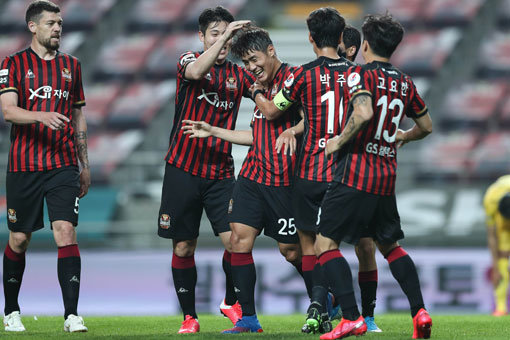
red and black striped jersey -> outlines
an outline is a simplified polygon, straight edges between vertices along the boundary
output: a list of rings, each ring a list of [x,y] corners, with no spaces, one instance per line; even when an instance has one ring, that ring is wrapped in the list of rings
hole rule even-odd
[[[18,93],[18,106],[29,111],[57,112],[67,117],[72,121],[72,110],[84,106],[85,101],[82,83],[81,66],[78,59],[70,55],[58,52],[54,59],[50,60],[41,59],[30,47],[4,59],[0,68],[0,95],[11,91]],[[61,130],[53,130],[40,123],[35,123],[24,125],[12,124],[11,131],[11,144],[9,153],[8,172],[35,171],[43,171],[77,164],[76,152],[74,141],[74,129],[71,123],[66,123],[65,128]]]
[[[227,60],[221,65],[215,64],[203,79],[194,81],[185,79],[185,71],[188,64],[196,60],[201,52],[187,52],[181,55],[177,65],[177,86],[174,122],[170,136],[169,147],[165,160],[170,164],[194,175],[209,179],[220,179],[234,177],[234,163],[231,155],[232,143],[214,137],[191,139],[181,131],[182,120],[204,121],[212,125],[227,129],[234,130],[242,95],[250,98],[249,88],[255,81],[255,77],[243,68]]]
[[[330,182],[334,179],[334,170],[335,158],[328,159],[324,152],[327,140],[339,134],[345,125],[346,117],[348,89],[346,83],[347,70],[354,64],[345,58],[331,59],[323,56],[310,63],[304,65],[299,68],[287,79],[283,93],[286,99],[293,102],[301,101],[305,116],[305,131],[301,153],[296,173],[301,178],[313,181]]]
[[[256,182],[269,186],[290,186],[294,172],[296,157],[295,152],[292,156],[283,154],[283,152],[277,153],[275,147],[277,139],[282,132],[289,128],[296,125],[301,119],[298,109],[300,105],[294,104],[278,118],[274,120],[267,120],[256,106],[255,108],[251,124],[253,137],[253,142],[244,161],[242,168],[239,175]],[[269,90],[264,92],[265,97],[271,100],[284,86],[285,80],[295,71],[296,67],[291,67],[286,64],[282,64],[278,70],[273,80],[268,86]]]
[[[411,118],[419,118],[428,112],[426,105],[418,93],[412,79],[390,64],[376,61],[362,66],[356,66],[349,69],[347,81],[350,95],[350,104],[355,96],[366,95],[372,98],[373,117],[343,149],[340,156],[335,178],[345,184],[356,189],[379,195],[394,195],[396,178],[397,160],[397,150],[395,140],[399,125],[405,115]]]

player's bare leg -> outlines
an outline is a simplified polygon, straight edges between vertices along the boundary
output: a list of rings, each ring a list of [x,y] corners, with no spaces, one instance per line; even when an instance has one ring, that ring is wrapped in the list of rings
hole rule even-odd
[[[237,322],[233,328],[223,331],[224,333],[263,332],[256,315],[254,296],[254,292],[256,277],[256,272],[252,254],[254,242],[260,231],[253,227],[240,223],[230,223],[232,233],[231,237],[232,253],[231,263],[233,281],[238,300],[242,308],[242,318]]]
[[[234,325],[242,316],[242,310],[240,305],[237,301],[237,297],[235,293],[233,281],[232,277],[231,264],[231,257],[232,249],[230,241],[232,231],[224,232],[218,234],[224,246],[225,250],[223,255],[222,266],[225,273],[225,297],[220,306],[220,311],[225,317],[229,318]]]
[[[88,328],[84,326],[83,319],[78,314],[77,309],[79,294],[81,275],[81,259],[77,242],[76,230],[71,222],[60,220],[52,222],[53,235],[58,249],[58,277],[62,293],[65,310],[64,317],[66,320],[64,324],[64,330],[70,332],[86,332]]]
[[[377,264],[375,258],[375,253],[376,247],[372,238],[367,237],[363,237],[356,246],[355,250],[359,263],[358,281],[360,288],[361,294],[362,314],[367,324],[367,328],[369,332],[380,332],[380,330],[375,323],[374,318],[374,313],[378,278],[377,271]]]
[[[4,326],[6,331],[24,331],[25,329],[21,321],[20,314],[20,308],[18,302],[18,298],[25,267],[25,253],[28,247],[31,237],[31,233],[15,232],[9,232],[9,240],[4,252],[3,267],[3,282],[5,302],[4,315]]]

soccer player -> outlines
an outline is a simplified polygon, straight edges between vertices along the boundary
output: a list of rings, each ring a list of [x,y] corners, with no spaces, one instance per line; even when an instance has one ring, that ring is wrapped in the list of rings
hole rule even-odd
[[[361,34],[359,30],[352,26],[348,25],[347,24],[342,34],[342,38],[338,50],[338,54],[343,57],[353,62],[354,62],[359,51],[361,44]]]
[[[376,325],[374,318],[374,313],[378,280],[377,269],[377,264],[375,258],[375,247],[372,238],[361,237],[359,243],[355,248],[355,252],[357,256],[359,264],[358,281],[361,294],[362,316],[364,317],[367,327],[367,332],[382,332],[380,328]],[[353,62],[354,62],[361,46],[361,32],[352,26],[347,25],[343,32],[341,42],[339,46],[338,54]]]
[[[317,243],[320,264],[330,286],[342,309],[343,319],[332,332],[322,335],[320,339],[336,339],[365,333],[366,325],[358,310],[353,290],[351,272],[348,264],[338,248],[342,240],[352,244],[357,244],[366,226],[381,252],[387,260],[391,271],[409,300],[414,329],[413,338],[430,338],[432,321],[424,306],[418,275],[413,261],[397,242],[404,237],[396,204],[395,192],[397,146],[426,137],[432,130],[432,122],[426,106],[417,92],[412,80],[389,63],[390,57],[402,39],[404,32],[402,26],[389,15],[368,15],[362,27],[364,39],[361,49],[366,65],[351,67],[348,72],[347,82],[350,96],[349,103],[352,112],[341,134],[329,140],[325,154],[340,153],[334,181],[323,199],[318,230]],[[414,120],[415,125],[407,131],[397,129],[404,115]],[[342,212],[337,211],[340,205]]]
[[[488,244],[492,259],[493,264],[492,269],[492,281],[494,288],[495,309],[493,313],[494,316],[502,316],[508,314],[507,307],[507,303],[509,280],[509,267],[510,245],[510,175],[506,175],[501,177],[488,188],[484,197],[483,203],[487,217],[487,224]]]
[[[204,52],[186,52],[180,58],[177,65],[177,87],[174,124],[170,135],[169,148],[165,158],[166,164],[158,222],[158,236],[173,239],[172,271],[175,290],[185,318],[178,333],[197,333],[200,328],[195,308],[195,289],[197,278],[194,256],[202,212],[204,208],[211,223],[215,235],[219,235],[224,247],[223,266],[226,276],[226,292],[224,301],[220,304],[220,311],[234,323],[240,318],[241,311],[235,294],[230,271],[230,237],[231,233],[228,222],[227,211],[234,184],[233,159],[231,155],[231,143],[213,137],[206,139],[189,139],[181,128],[183,119],[202,120],[227,129],[234,129],[240,103],[242,96],[250,97],[249,89],[255,78],[247,71],[226,59],[230,48],[230,40],[234,32],[250,22],[236,20],[223,6],[204,10],[199,17],[199,38],[203,42]]]
[[[297,105],[281,115],[267,120],[255,106],[251,125],[253,131],[232,131],[200,122],[185,121],[189,125],[185,127],[191,137],[202,137],[215,136],[234,143],[250,146],[238,178],[229,207],[229,219],[232,231],[232,273],[238,298],[242,308],[242,319],[238,321],[232,329],[226,330],[223,333],[263,332],[256,315],[254,294],[256,275],[252,252],[255,239],[263,230],[266,235],[276,240],[283,256],[299,270],[301,269],[301,254],[292,211],[292,201],[291,186],[296,160],[295,152],[296,145],[294,134],[302,132],[302,125],[295,127],[301,119]],[[283,87],[286,79],[296,69],[280,61],[267,31],[257,27],[251,27],[238,33],[234,39],[232,53],[243,60],[246,68],[253,73],[266,90],[258,90],[260,94],[270,99]],[[284,146],[290,152],[279,153],[281,139],[285,139]]]
[[[33,1],[26,10],[26,22],[32,35],[31,47],[5,58],[0,67],[0,98],[4,119],[12,124],[6,186],[9,238],[3,257],[3,281],[5,301],[4,324],[6,331],[25,331],[21,320],[18,297],[25,267],[25,255],[32,233],[44,227],[43,214],[43,203],[46,198],[51,226],[58,251],[58,278],[62,292],[65,311],[64,330],[68,332],[86,332],[87,328],[77,311],[80,283],[81,263],[75,228],[78,222],[79,199],[87,194],[90,183],[90,173],[87,152],[87,123],[80,107],[85,105],[80,62],[74,57],[59,51],[62,28],[62,20],[59,7],[50,1]],[[81,165],[81,173],[78,166],[78,159]]]

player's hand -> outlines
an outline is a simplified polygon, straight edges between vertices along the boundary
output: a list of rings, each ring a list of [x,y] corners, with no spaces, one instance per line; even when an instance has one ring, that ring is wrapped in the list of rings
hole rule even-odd
[[[66,123],[70,122],[69,118],[59,113],[55,112],[48,112],[40,111],[38,116],[38,120],[39,122],[53,130],[59,130],[64,128]]]
[[[496,288],[500,282],[502,278],[502,276],[500,272],[497,267],[493,267],[491,271],[491,280],[494,288]]]
[[[279,154],[283,146],[283,154],[287,156],[287,150],[289,151],[289,155],[292,156],[294,153],[296,149],[297,145],[297,141],[295,137],[295,133],[293,129],[289,128],[280,134],[276,141],[275,149]]]
[[[337,136],[327,140],[325,151],[328,158],[331,157],[332,154],[336,152],[340,149],[338,142],[340,138],[341,137],[337,135]]]
[[[184,120],[181,122],[184,124],[181,128],[184,134],[189,135],[189,138],[204,138],[212,136],[212,126],[204,121],[200,121]]]
[[[86,167],[88,168],[82,168],[80,175],[80,187],[79,198],[81,198],[85,196],[88,192],[89,187],[91,183],[90,168]]]
[[[251,85],[249,89],[251,96],[254,100],[253,95],[256,90],[264,91],[265,89],[263,85],[259,82],[257,81]]]
[[[230,22],[226,29],[225,33],[223,35],[225,39],[226,40],[230,40],[228,39],[232,38],[233,34],[240,29],[251,24],[251,20],[240,20],[236,21]]]
[[[395,138],[397,149],[398,149],[402,147],[409,142],[409,141],[405,139],[405,131],[401,129],[398,129],[397,131],[396,140]]]

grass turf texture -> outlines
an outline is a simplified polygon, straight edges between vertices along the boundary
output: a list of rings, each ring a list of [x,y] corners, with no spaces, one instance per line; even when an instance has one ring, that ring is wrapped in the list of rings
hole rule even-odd
[[[0,338],[5,339],[64,339],[77,338],[90,339],[98,338],[119,339],[169,339],[226,339],[239,337],[246,339],[319,339],[319,335],[307,335],[300,332],[305,319],[305,315],[275,316],[258,316],[265,333],[233,335],[220,334],[221,330],[232,327],[229,320],[215,315],[202,315],[199,320],[201,325],[201,332],[197,334],[176,335],[182,321],[182,317],[85,317],[85,324],[89,329],[89,333],[78,333],[70,334],[63,331],[63,317],[40,317],[36,320],[28,315],[21,318],[27,330],[21,333],[7,332],[0,330]],[[486,315],[433,315],[432,339],[474,339],[478,340],[495,339],[510,339],[510,316],[498,318]],[[367,333],[363,339],[412,339],[412,321],[409,314],[386,314],[376,316],[376,322],[384,333]]]

